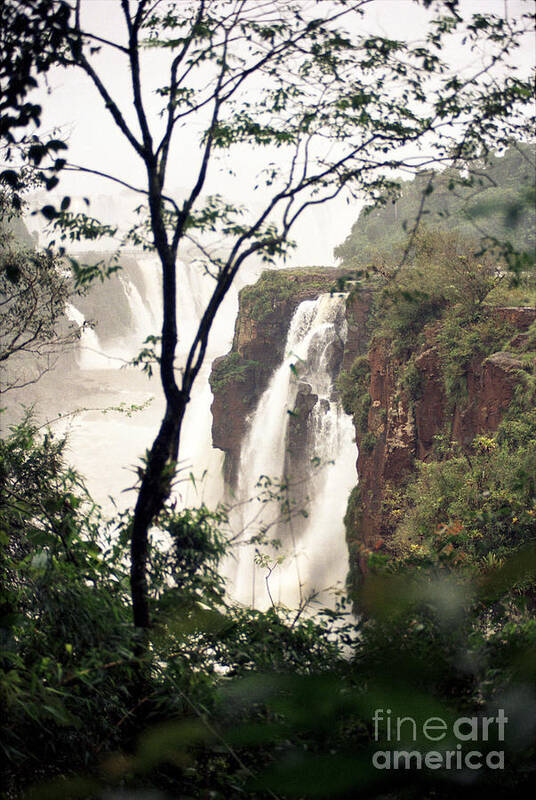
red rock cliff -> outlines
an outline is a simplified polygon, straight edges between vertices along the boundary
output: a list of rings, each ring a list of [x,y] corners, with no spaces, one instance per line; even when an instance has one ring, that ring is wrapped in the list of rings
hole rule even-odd
[[[211,382],[214,397],[212,405],[212,444],[225,452],[225,476],[227,484],[232,487],[236,484],[241,444],[247,427],[247,418],[255,408],[274,371],[284,358],[284,348],[291,319],[297,306],[303,301],[317,298],[321,293],[338,290],[341,279],[347,273],[333,268],[306,268],[265,272],[256,284],[241,290],[232,351],[213,363]],[[366,351],[366,322],[371,297],[370,292],[363,292],[349,303],[347,312],[348,330],[347,344],[343,356],[343,366],[350,364],[357,354]]]
[[[418,385],[418,393],[412,397],[410,391],[400,383],[399,377],[408,359],[392,357],[391,341],[382,338],[374,340],[368,353],[370,402],[366,430],[357,431],[357,438],[363,442],[358,457],[359,493],[350,505],[346,519],[349,542],[355,565],[364,573],[369,553],[375,549],[382,549],[382,542],[392,534],[391,522],[386,509],[386,492],[403,486],[414,467],[415,459],[426,460],[432,456],[435,435],[447,433],[465,448],[478,435],[495,431],[511,401],[520,378],[523,363],[520,357],[527,328],[536,320],[536,310],[532,308],[498,308],[493,310],[493,318],[510,326],[513,336],[506,351],[472,358],[465,375],[467,390],[464,397],[453,404],[446,396],[441,365],[440,352],[435,339],[437,326],[430,326],[426,333],[426,340],[414,357],[414,380]]]

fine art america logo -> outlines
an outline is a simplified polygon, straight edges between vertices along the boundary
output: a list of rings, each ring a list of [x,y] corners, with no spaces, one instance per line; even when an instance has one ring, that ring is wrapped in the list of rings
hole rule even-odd
[[[375,743],[380,741],[393,749],[378,749],[373,753],[372,762],[374,767],[381,770],[396,769],[406,769],[457,770],[504,769],[504,750],[479,749],[477,743],[472,750],[469,743],[496,742],[504,742],[505,726],[508,721],[503,709],[498,709],[496,717],[460,717],[450,724],[440,717],[430,717],[420,724],[412,716],[396,717],[392,715],[391,709],[376,709],[373,716]],[[409,741],[415,743],[419,740],[427,744],[444,742],[440,749],[431,749],[423,752],[419,749],[394,749]]]

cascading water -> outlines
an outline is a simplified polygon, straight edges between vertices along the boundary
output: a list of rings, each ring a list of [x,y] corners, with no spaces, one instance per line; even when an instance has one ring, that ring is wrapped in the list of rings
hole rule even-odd
[[[346,333],[345,296],[324,294],[314,301],[303,301],[295,311],[288,333],[285,359],[273,376],[259,403],[242,446],[234,523],[240,530],[240,542],[234,562],[228,563],[227,570],[234,585],[234,598],[244,603],[264,607],[274,602],[293,607],[301,606],[312,596],[325,596],[326,590],[342,585],[347,575],[348,559],[342,516],[353,481],[356,453],[352,422],[342,409],[334,391],[334,379],[339,369]],[[295,505],[289,521],[282,525],[277,501],[268,503],[257,482],[261,476],[282,478],[283,489],[279,496]],[[266,539],[279,538],[283,544],[279,550],[259,541],[247,542],[260,531],[266,531]],[[279,488],[277,481],[270,486],[277,492]],[[305,505],[309,516],[299,513]]]
[[[112,358],[105,353],[97,335],[95,331],[92,327],[86,325],[86,321],[84,316],[72,303],[66,303],[65,314],[70,321],[75,322],[81,330],[78,351],[78,363],[81,370],[114,369],[117,365]]]
[[[161,302],[155,294],[153,286],[158,277],[155,264],[147,261],[142,271],[147,297],[145,302],[133,281],[126,275],[119,274],[119,287],[128,304],[132,323],[127,334],[115,336],[112,340],[101,341],[98,330],[86,325],[86,316],[72,303],[67,303],[65,312],[68,319],[74,322],[82,329],[78,351],[78,364],[81,371],[92,371],[104,369],[117,369],[123,366],[138,354],[146,337],[157,331],[161,314]]]
[[[152,398],[151,406],[130,416],[89,411],[67,418],[57,426],[60,434],[69,431],[70,458],[86,478],[92,496],[107,507],[109,493],[121,507],[131,504],[132,495],[121,494],[125,488],[133,483],[132,469],[154,438],[163,412],[163,402],[157,374],[151,381],[137,369],[124,366],[140,352],[147,335],[159,335],[162,319],[160,264],[156,255],[131,254],[139,270],[136,283],[126,268],[120,273],[118,285],[130,308],[131,323],[127,332],[102,342],[98,328],[83,327],[77,358],[80,373],[70,383],[72,390],[65,409],[117,406],[121,403],[138,405]],[[228,295],[217,318],[209,340],[206,359],[195,385],[188,405],[181,442],[177,499],[180,505],[196,505],[203,501],[215,507],[223,495],[222,452],[212,447],[210,417],[212,397],[208,380],[212,360],[230,348],[238,305],[238,284]],[[178,262],[178,329],[177,370],[183,365],[190,345],[213,288],[213,281],[197,264]],[[86,317],[73,304],[67,308],[67,316],[82,328]],[[102,442],[106,442],[106,475],[103,481]],[[243,277],[255,280],[259,267],[255,266]],[[187,478],[191,472],[196,478],[195,484]]]
[[[283,542],[280,551],[263,544],[236,546],[236,560],[226,566],[231,596],[242,602],[265,608],[272,601],[296,607],[304,602],[313,590],[323,590],[345,580],[348,560],[341,515],[354,480],[356,452],[351,422],[339,406],[333,388],[346,333],[344,296],[323,296],[300,304],[291,322],[286,346],[287,358],[274,375],[253,416],[242,450],[239,493],[241,508],[233,513],[234,531],[242,529],[241,541],[245,541],[261,527],[268,528],[267,539],[278,538]],[[133,273],[124,268],[117,285],[130,310],[130,325],[117,326],[117,336],[109,319],[114,300],[108,305],[106,334],[99,335],[99,328],[84,327],[85,319],[98,314],[100,305],[81,312],[74,304],[67,308],[67,316],[83,328],[78,356],[78,371],[69,375],[64,396],[56,408],[68,414],[59,425],[60,434],[69,429],[70,459],[86,478],[91,495],[112,512],[107,496],[111,494],[120,508],[131,505],[133,495],[121,493],[134,483],[133,468],[153,439],[164,408],[157,376],[151,381],[136,368],[119,369],[139,352],[147,335],[160,333],[162,299],[159,262],[154,255],[132,253]],[[210,336],[206,362],[196,384],[185,421],[181,443],[177,497],[179,505],[197,505],[203,500],[211,507],[223,498],[222,453],[212,447],[210,428],[211,393],[208,378],[212,360],[229,349],[238,305],[238,284],[227,299]],[[178,264],[178,311],[179,339],[176,365],[180,369],[213,285],[194,264]],[[286,526],[277,521],[277,505],[246,501],[260,493],[255,484],[260,475],[289,476],[289,494],[298,509],[306,507],[309,517],[295,516]],[[131,416],[86,411],[73,417],[67,416],[73,408],[91,409],[143,402],[153,396],[153,404]],[[260,272],[257,265],[240,283],[253,282]],[[198,479],[206,470],[207,476],[201,485],[188,480],[190,472]],[[286,557],[283,563],[273,566],[282,553]],[[310,461],[317,460],[322,465],[316,469]]]
[[[155,328],[155,319],[158,315],[151,308],[150,303],[144,302],[137,288],[131,280],[120,277],[120,281],[123,287],[125,294],[128,299],[134,323],[134,328],[133,333],[136,340],[143,341]]]

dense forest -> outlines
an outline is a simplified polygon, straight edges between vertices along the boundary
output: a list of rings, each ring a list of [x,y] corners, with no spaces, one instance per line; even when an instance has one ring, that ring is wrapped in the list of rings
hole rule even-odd
[[[263,612],[230,603],[217,567],[226,549],[227,509],[192,508],[180,511],[168,503],[158,517],[149,574],[150,604],[155,621],[147,649],[129,623],[128,556],[129,512],[107,520],[64,457],[65,442],[41,430],[30,414],[1,441],[2,521],[2,744],[8,798],[33,784],[32,797],[101,797],[105,787],[127,787],[131,797],[225,797],[354,797],[358,788],[369,796],[409,797],[502,796],[529,783],[534,743],[529,711],[533,704],[534,582],[536,511],[535,322],[521,335],[507,320],[498,326],[493,308],[511,306],[535,308],[536,288],[532,271],[523,271],[513,283],[493,254],[479,254],[460,234],[423,228],[414,239],[410,260],[395,274],[354,280],[349,299],[372,286],[374,301],[369,323],[370,351],[339,376],[339,387],[346,411],[354,416],[361,461],[376,445],[368,385],[374,345],[387,340],[400,395],[416,406],[425,390],[416,360],[424,342],[436,341],[446,401],[444,428],[424,461],[416,461],[399,485],[387,485],[383,500],[383,539],[359,553],[367,568],[352,576],[350,595],[311,617],[277,606]],[[454,407],[466,397],[470,363],[497,351],[510,354],[517,377],[515,393],[497,429],[467,442],[457,441],[452,426]],[[387,708],[392,716],[414,720],[397,741],[397,750],[430,751],[425,721],[433,718],[451,731],[440,747],[462,759],[455,771],[373,769],[373,754],[393,744],[385,722]],[[460,748],[452,733],[456,718],[497,718],[505,707],[512,736],[503,741],[497,724],[483,743],[477,734]],[[467,775],[466,748],[474,749],[476,739],[488,766],[467,788],[459,776]],[[354,492],[347,513],[349,548],[359,539],[359,497]],[[368,217],[361,217],[353,229],[353,238],[368,235]],[[273,274],[265,293],[291,290]],[[531,236],[521,225],[521,242]],[[171,546],[162,550],[162,532]]]
[[[263,800],[318,799],[437,800],[529,796],[536,754],[536,311],[533,110],[533,83],[512,59],[534,31],[527,9],[482,14],[455,0],[409,2],[395,23],[417,6],[423,30],[392,39],[366,15],[369,0],[304,3],[292,0],[181,3],[119,0],[109,18],[85,0],[5,0],[0,5],[0,423],[0,511],[0,793],[5,800]],[[312,403],[343,416],[350,428],[353,488],[345,508],[335,508],[320,533],[326,562],[334,555],[333,529],[339,523],[349,567],[346,585],[321,602],[289,607],[273,598],[267,608],[234,601],[222,564],[236,553],[232,492],[215,505],[181,503],[181,485],[198,480],[180,461],[196,384],[204,375],[221,418],[212,435],[242,438],[260,395],[282,365],[295,310],[322,299],[338,313],[322,398],[300,376],[301,358],[289,362],[300,403],[282,412],[290,432],[283,445],[300,449]],[[69,438],[28,404],[11,408],[13,393],[47,384],[51,393],[67,397],[96,308],[105,344],[137,322],[132,298],[145,285],[141,257],[149,252],[158,266],[159,320],[126,366],[155,374],[162,407],[130,476],[128,502],[99,505],[69,454]],[[345,196],[366,206],[336,252],[342,267],[284,269],[298,218],[306,211]],[[70,197],[58,185],[71,175],[108,180],[138,201],[124,231],[92,215],[90,199]],[[255,257],[265,270],[257,282],[241,290],[232,351],[215,361],[208,384],[208,338],[224,301]],[[80,118],[72,125],[73,143],[41,124],[58,76],[92,108],[89,138]],[[260,475],[251,503],[276,508],[278,532],[310,513],[288,502],[293,475]],[[245,531],[267,586],[285,557],[270,526]],[[35,188],[50,193],[35,211],[45,227],[44,247],[27,231],[28,196]],[[119,403],[110,408],[72,409],[69,414],[118,412],[130,421],[145,406]],[[191,255],[211,288],[196,298],[185,263]],[[103,436],[98,445],[100,476],[109,481],[111,443]],[[179,312],[184,296],[202,306],[190,332]],[[237,441],[226,452],[227,485],[237,481]],[[105,117],[111,133],[104,152],[95,145]],[[452,46],[464,57],[464,69],[449,61]]]
[[[379,259],[394,263],[402,256],[407,240],[417,221],[438,230],[455,232],[478,243],[489,249],[494,246],[500,250],[516,250],[534,261],[536,244],[536,199],[534,195],[534,168],[535,144],[514,143],[502,153],[491,153],[478,164],[452,165],[441,171],[423,171],[412,180],[400,182],[395,199],[378,208],[370,206],[363,209],[347,238],[335,250],[335,255],[346,265],[366,266]]]

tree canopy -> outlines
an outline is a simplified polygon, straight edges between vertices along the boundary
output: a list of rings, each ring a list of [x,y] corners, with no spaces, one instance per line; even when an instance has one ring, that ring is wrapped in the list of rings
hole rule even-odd
[[[485,247],[498,249],[499,258],[507,245],[525,255],[527,262],[534,262],[536,255],[536,214],[535,209],[536,145],[522,142],[511,143],[504,153],[491,153],[481,162],[449,167],[442,171],[423,171],[412,180],[402,182],[399,197],[379,208],[367,207],[361,211],[348,236],[335,250],[335,254],[345,265],[365,266],[376,260],[389,260],[394,264],[402,255],[407,239],[418,219],[427,227],[455,233]]]
[[[47,186],[54,186],[62,169],[85,171],[131,188],[147,199],[146,218],[132,228],[129,239],[155,249],[162,265],[163,317],[158,359],[166,409],[157,435],[146,456],[132,528],[132,588],[136,626],[149,626],[146,579],[148,529],[168,495],[178,455],[183,419],[193,384],[202,365],[213,320],[241,265],[255,253],[267,261],[285,254],[293,226],[306,209],[345,192],[377,203],[398,189],[397,171],[419,172],[425,164],[459,158],[474,159],[507,142],[530,124],[531,83],[504,66],[530,27],[530,11],[514,17],[475,13],[464,19],[455,1],[421,4],[430,11],[429,26],[419,41],[411,42],[361,32],[360,24],[370,0],[334,0],[328,4],[274,1],[152,3],[148,0],[121,0],[123,32],[111,40],[105,30],[89,30],[84,23],[84,2],[44,0],[38,12],[61,22],[56,38],[45,35],[40,21],[30,27],[23,83],[8,96],[8,108],[18,108],[37,72],[53,63],[81,70],[93,84],[105,108],[130,149],[141,161],[146,177],[144,185],[132,185],[119,176],[100,172],[99,164],[75,165],[57,155],[64,142],[12,136],[11,122],[7,134],[8,153],[30,160]],[[177,335],[177,292],[182,290],[176,264],[180,246],[187,240],[195,241],[207,273],[214,277],[214,288],[178,378],[176,359]],[[260,210],[251,213],[218,195],[206,196],[209,174],[222,166],[218,154],[243,154],[246,148],[260,149],[266,157],[255,178]],[[185,132],[193,127],[200,132],[190,186],[180,197],[169,196],[170,164],[185,157]],[[130,98],[114,96],[106,75],[99,70],[99,55],[104,48],[119,54],[131,88]],[[483,54],[478,64],[461,73],[442,59],[447,40],[463,35],[464,45]],[[71,213],[67,197],[58,210],[49,204],[42,211],[71,237],[88,230],[88,217]],[[35,20],[26,0],[9,0],[4,53],[18,54],[17,27],[24,16]],[[144,55],[159,50],[165,63],[153,75],[147,72]],[[224,255],[211,249],[207,234],[227,241]],[[147,100],[151,92],[161,99],[160,114],[155,117]],[[14,183],[13,169],[3,171],[3,180]],[[11,81],[4,58],[5,81]]]
[[[72,281],[60,259],[52,250],[38,250],[22,220],[19,211],[13,208],[13,193],[0,196],[0,307],[2,315],[0,325],[0,394],[36,382],[42,374],[52,368],[63,353],[77,341],[80,335],[78,327],[69,322],[65,315],[66,304],[73,291]]]

